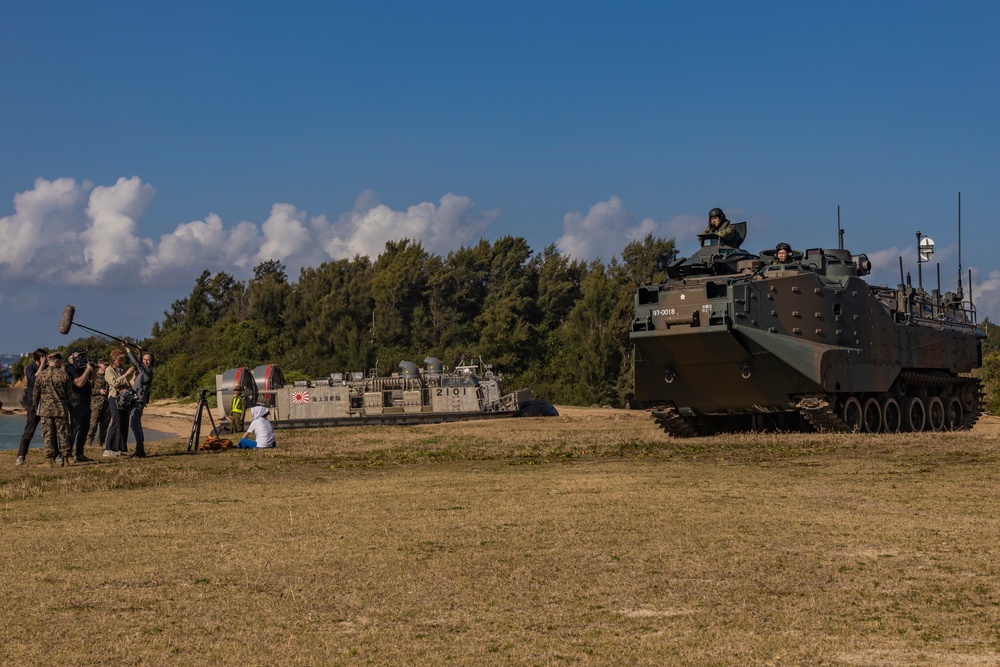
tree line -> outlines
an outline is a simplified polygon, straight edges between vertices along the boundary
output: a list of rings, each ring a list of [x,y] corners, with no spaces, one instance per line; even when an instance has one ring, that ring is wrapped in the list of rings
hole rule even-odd
[[[155,353],[157,360],[153,397],[194,395],[201,387],[214,387],[216,374],[233,367],[277,363],[288,379],[326,377],[330,372],[379,370],[383,374],[398,370],[399,361],[436,357],[452,367],[462,360],[482,359],[504,375],[507,390],[530,386],[539,397],[554,403],[622,405],[631,385],[630,329],[636,285],[652,276],[659,261],[676,257],[675,242],[650,235],[629,245],[609,260],[579,261],[560,254],[553,244],[536,254],[523,238],[510,236],[458,249],[443,256],[427,252],[420,243],[405,239],[389,243],[375,260],[361,255],[302,269],[297,281],[290,281],[283,264],[272,260],[257,264],[249,281],[238,281],[228,272],[202,272],[189,295],[173,302],[143,345]]]

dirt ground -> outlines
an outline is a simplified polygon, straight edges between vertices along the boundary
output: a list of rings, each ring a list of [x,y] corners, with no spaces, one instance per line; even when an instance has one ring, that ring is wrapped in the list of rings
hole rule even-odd
[[[174,399],[164,399],[148,404],[144,412],[143,421],[144,428],[162,434],[164,438],[189,437],[196,409],[195,405],[188,402],[181,402]],[[648,416],[642,411],[628,411],[609,408],[590,407],[556,406],[563,421],[595,421],[625,419],[634,419],[647,420]],[[209,431],[204,426],[208,424],[207,417],[203,416],[203,436]],[[220,419],[217,413],[212,413],[216,420]]]
[[[186,451],[195,405],[163,401],[149,407],[146,428],[176,435],[150,444],[147,459],[103,459],[68,467],[13,466],[13,451],[0,454],[0,620],[5,630],[0,665],[216,664],[501,665],[1000,665],[1000,571],[996,544],[1000,529],[1000,419],[986,416],[971,432],[888,436],[837,434],[744,434],[678,440],[661,433],[643,411],[560,407],[560,417],[397,427],[355,427],[281,432],[276,450]]]

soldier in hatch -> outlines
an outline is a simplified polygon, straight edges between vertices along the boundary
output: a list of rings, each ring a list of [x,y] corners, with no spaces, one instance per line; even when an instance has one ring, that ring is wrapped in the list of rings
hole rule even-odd
[[[775,251],[775,261],[772,263],[786,264],[791,261],[791,253],[792,249],[788,243],[782,242],[777,244]]]
[[[742,240],[736,229],[726,217],[724,212],[721,208],[715,207],[709,213],[709,222],[707,227],[703,233],[714,233],[719,236],[721,244],[738,248]]]
[[[70,378],[64,369],[62,355],[57,351],[48,355],[48,365],[36,374],[33,392],[33,405],[38,406],[38,414],[42,428],[43,438],[47,450],[46,455],[51,465],[65,466],[70,455],[71,447],[69,429]]]

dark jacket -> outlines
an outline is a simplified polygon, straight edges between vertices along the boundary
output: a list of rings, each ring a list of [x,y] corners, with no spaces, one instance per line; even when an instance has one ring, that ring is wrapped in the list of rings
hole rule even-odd
[[[150,396],[150,391],[153,374],[152,369],[142,363],[140,359],[137,359],[132,350],[128,347],[127,354],[133,366],[138,370],[132,387],[136,395],[136,403],[143,406],[147,404]]]
[[[34,409],[33,395],[36,375],[39,369],[38,363],[34,362],[25,368],[25,376],[27,381],[25,394],[22,400],[22,405],[29,413]]]

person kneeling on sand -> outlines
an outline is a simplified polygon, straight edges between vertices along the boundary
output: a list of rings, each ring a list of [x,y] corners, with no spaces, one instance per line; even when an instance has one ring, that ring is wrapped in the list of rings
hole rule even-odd
[[[268,410],[265,406],[254,406],[249,410],[252,420],[247,430],[244,434],[238,445],[239,448],[271,448],[275,447],[275,441],[273,427],[267,418]],[[249,439],[252,434],[255,439]]]

